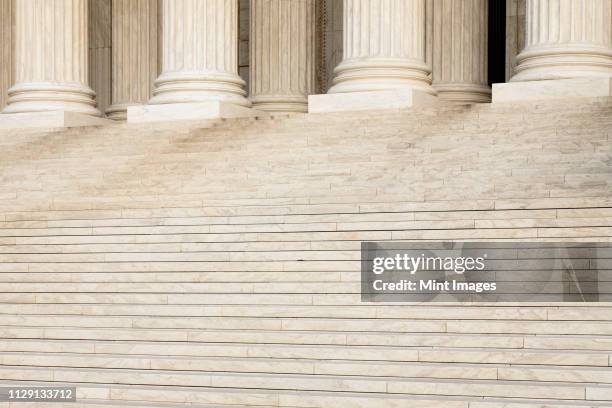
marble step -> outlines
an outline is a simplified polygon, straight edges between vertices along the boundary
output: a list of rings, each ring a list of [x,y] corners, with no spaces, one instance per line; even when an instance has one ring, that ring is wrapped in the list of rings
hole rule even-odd
[[[185,342],[242,344],[246,343],[290,345],[342,346],[429,347],[434,349],[429,359],[435,359],[438,348],[480,348],[525,349],[525,356],[535,356],[542,350],[550,349],[553,354],[557,350],[572,350],[576,351],[591,350],[610,351],[610,340],[608,336],[570,335],[549,335],[489,334],[485,336],[478,334],[450,333],[395,333],[391,336],[387,333],[371,333],[327,331],[300,331],[248,330],[204,330],[192,329],[188,331],[179,330],[130,328],[107,328],[47,327],[0,326],[0,338],[9,340],[28,339],[87,341]],[[596,352],[592,361],[594,366],[606,365],[606,354]],[[492,355],[485,352],[482,356],[488,356],[498,362],[503,362],[504,354],[497,358],[495,350]],[[534,358],[535,361],[547,361],[551,354],[546,354],[542,357]],[[478,363],[478,352],[474,356]],[[575,361],[579,361],[583,357],[578,356]]]
[[[61,315],[150,316],[187,317],[191,316],[206,317],[260,317],[283,318],[325,317],[332,318],[370,318],[383,317],[389,319],[416,319],[445,320],[449,319],[476,320],[492,319],[496,320],[555,321],[608,321],[611,309],[608,304],[595,305],[591,304],[560,305],[538,304],[504,305],[500,306],[485,304],[461,303],[431,305],[415,303],[407,305],[402,303],[391,306],[383,304],[360,304],[336,306],[330,305],[314,305],[294,306],[286,305],[282,308],[272,305],[137,305],[111,304],[3,304],[0,314],[15,315]],[[61,280],[62,276],[53,274],[54,281]]]
[[[26,353],[4,352],[1,361],[3,366],[59,368],[92,368],[115,369],[158,370],[173,372],[204,372],[290,374],[303,374],[347,376],[411,378],[489,380],[530,381],[612,384],[612,370],[608,367],[567,367],[546,365],[542,366],[531,365],[481,364],[468,364],[455,361],[450,365],[446,362],[434,363],[390,361],[372,361],[342,360],[340,354],[332,359],[328,357],[323,359],[310,356],[299,359],[292,357],[225,357],[126,355],[109,354],[45,353],[36,352]]]
[[[551,228],[500,228],[484,229],[468,228],[446,229],[410,229],[398,231],[337,231],[333,230],[322,232],[309,230],[302,231],[274,232],[274,226],[266,232],[252,232],[198,233],[205,228],[197,227],[189,229],[174,227],[150,227],[156,232],[151,234],[139,234],[135,231],[118,230],[114,228],[112,234],[96,231],[96,235],[86,230],[77,235],[66,229],[42,229],[29,236],[29,232],[16,231],[8,235],[0,235],[6,244],[18,243],[43,243],[47,242],[60,243],[126,243],[145,242],[149,243],[180,242],[184,243],[193,242],[229,242],[233,243],[257,241],[264,242],[313,241],[376,241],[399,240],[489,240],[520,239],[556,241],[552,238],[605,238],[610,236],[612,227],[608,226],[592,227]],[[465,221],[457,224],[465,223],[466,225],[474,221]],[[60,260],[56,259],[51,261],[59,264]],[[277,230],[284,230],[281,225]]]
[[[0,234],[5,237],[16,236],[82,235],[139,235],[172,234],[228,234],[251,233],[316,232],[371,231],[381,230],[385,231],[400,230],[466,229],[475,228],[475,220],[430,220],[428,221],[417,221],[362,223],[357,222],[353,223],[321,222],[304,223],[242,224],[184,225],[170,226],[172,225],[145,226],[107,227],[62,227],[40,228],[4,228],[0,230]],[[595,226],[608,226],[604,220],[590,222]],[[588,219],[584,220],[580,219],[577,224],[590,226]]]
[[[612,322],[608,321],[599,322],[581,321],[512,321],[490,320],[462,320],[388,319],[380,317],[375,319],[286,318],[208,317],[169,317],[149,316],[127,317],[97,316],[35,315],[0,315],[0,326],[51,328],[63,327],[86,328],[121,328],[191,330],[206,329],[296,331],[316,331],[346,333],[358,332],[375,333],[385,332],[394,333],[447,333],[470,334],[543,334],[571,335],[578,333],[585,335],[612,335]]]
[[[108,293],[104,292],[78,293],[34,293],[30,292],[8,293],[0,293],[0,303],[19,304],[45,304],[49,303],[66,304],[109,304],[142,305],[148,304],[159,305],[167,304],[172,305],[250,305],[305,306],[312,305],[335,306],[355,305],[361,303],[361,295],[357,293],[327,293],[319,290],[319,293],[222,293],[190,293],[186,294],[170,293]],[[535,302],[524,305],[536,305],[543,302]],[[520,302],[515,302],[511,304],[515,306]],[[407,302],[401,304],[411,304]]]
[[[489,133],[475,138],[472,132],[437,139],[434,132],[426,140],[411,140],[410,133],[385,139],[378,131],[376,143],[365,137],[360,145],[339,147],[352,135],[347,135],[336,144],[321,145],[313,144],[301,144],[296,139],[299,135],[294,134],[290,144],[284,145],[278,141],[266,146],[235,148],[212,148],[208,145],[171,146],[159,151],[147,151],[145,147],[133,141],[132,152],[128,154],[123,148],[119,150],[90,148],[85,151],[67,155],[61,149],[56,156],[45,155],[49,148],[36,153],[33,170],[51,175],[50,170],[60,167],[72,169],[71,175],[84,174],[84,170],[93,165],[107,167],[115,162],[119,167],[129,165],[153,170],[153,164],[175,164],[174,169],[184,168],[180,163],[193,164],[199,169],[247,168],[251,170],[280,163],[297,165],[296,169],[308,169],[307,163],[341,163],[346,167],[352,162],[374,162],[373,158],[389,160],[391,166],[401,168],[400,164],[392,159],[405,158],[404,166],[418,164],[420,169],[430,169],[434,163],[449,159],[449,165],[464,162],[480,163],[491,162],[498,168],[521,162],[527,167],[542,166],[562,166],[574,162],[596,162],[605,158],[607,123],[598,130],[584,131],[584,140],[575,141],[575,134],[567,137],[535,135],[533,139],[522,137],[525,147],[500,140],[495,145]],[[482,145],[482,149],[478,155],[467,146],[478,139]],[[6,163],[19,163],[22,157],[17,156],[12,158],[10,149],[6,157]],[[506,154],[510,157],[506,163],[496,163],[492,160]],[[265,152],[279,152],[263,161],[258,154]],[[230,154],[237,159],[250,159],[245,162],[228,162],[226,156]],[[76,163],[84,163],[87,158],[86,167],[79,168]],[[443,149],[450,145],[456,148],[451,151]],[[152,162],[143,162],[144,157],[152,158]],[[205,157],[208,162],[197,162]],[[291,170],[291,165],[282,171]],[[371,166],[377,163],[366,163]]]
[[[299,123],[287,124],[283,130],[272,131],[260,129],[257,135],[257,127],[247,127],[233,126],[224,130],[203,128],[192,130],[160,130],[156,136],[147,135],[146,141],[138,135],[139,129],[127,129],[122,132],[99,134],[96,139],[84,142],[81,136],[76,143],[69,135],[60,133],[47,141],[48,145],[39,142],[31,147],[29,154],[42,152],[44,157],[51,157],[60,153],[68,156],[93,154],[100,149],[114,150],[118,155],[129,155],[135,151],[129,147],[140,144],[147,151],[171,151],[182,146],[195,148],[199,146],[214,151],[215,147],[239,150],[258,148],[286,148],[292,143],[297,147],[307,145],[332,145],[340,142],[348,136],[363,138],[365,143],[372,144],[397,140],[399,132],[409,137],[415,134],[426,134],[430,140],[442,139],[442,136],[451,143],[455,142],[463,135],[468,135],[473,138],[482,138],[487,135],[491,140],[509,143],[506,134],[516,130],[518,126],[509,118],[505,118],[503,123],[494,118],[466,121],[458,125],[459,121],[434,123],[423,122],[415,124],[405,117],[398,120],[389,119],[383,123],[361,125],[361,133],[356,133],[346,127],[346,123],[330,124],[322,128],[309,123]],[[537,131],[544,129],[534,124],[521,125],[523,132],[516,137],[531,140],[535,143],[545,143],[550,140],[558,140],[571,135],[571,131],[587,133],[585,141],[598,136],[596,132],[603,132],[611,120],[605,117],[594,119],[585,114],[583,117],[568,121],[564,131],[556,135]],[[36,135],[25,135],[9,143],[3,142],[5,149],[30,140]],[[374,131],[378,132],[379,137],[375,139],[368,139],[363,136]],[[309,130],[308,137],[294,129],[299,128]],[[552,122],[559,119],[551,116],[546,119]],[[95,130],[89,130],[89,135],[96,137]],[[118,149],[118,141],[123,142],[124,148]],[[412,138],[424,144],[428,140]],[[228,131],[233,133],[231,138],[226,138]]]
[[[20,293],[33,294],[37,293],[58,294],[86,294],[107,293],[111,292],[125,294],[166,294],[175,297],[182,294],[187,296],[203,294],[253,295],[268,294],[293,294],[361,295],[361,284],[358,274],[353,274],[352,280],[348,278],[349,274],[340,281],[331,281],[327,279],[320,282],[305,281],[249,282],[242,281],[230,282],[115,282],[111,280],[92,283],[40,282],[32,283],[0,283],[0,291],[5,294]],[[593,284],[582,287],[594,288],[606,294],[612,292],[612,270],[605,274],[599,274],[597,286]],[[504,287],[519,291],[528,287],[530,283],[520,282],[505,283]],[[561,299],[556,293],[559,289],[552,288],[541,294],[548,293],[552,301]],[[611,297],[602,297],[602,300],[609,300]],[[249,276],[248,271],[245,275],[245,281]]]
[[[606,303],[595,306],[590,303],[569,305],[565,303],[550,304],[546,303],[506,303],[502,306],[486,303],[478,304],[457,302],[450,305],[443,304],[431,305],[419,303],[395,303],[391,306],[387,304],[321,304],[298,306],[287,305],[281,309],[274,305],[233,305],[229,304],[207,305],[142,305],[104,304],[5,304],[1,313],[10,315],[16,312],[26,315],[56,314],[63,315],[104,315],[127,316],[153,315],[160,316],[230,316],[253,317],[305,317],[366,318],[383,317],[393,319],[454,319],[537,320],[564,321],[568,320],[587,321],[608,321],[608,307]]]
[[[188,211],[194,209],[205,215],[267,215],[329,213],[345,212],[356,213],[422,211],[488,210],[495,209],[503,210],[532,209],[572,209],[609,207],[612,202],[612,196],[607,194],[599,197],[557,197],[534,199],[488,199],[476,200],[466,199],[406,201],[406,195],[330,196],[324,197],[271,199],[261,198],[231,198],[218,199],[207,198],[203,202],[202,198],[169,196],[146,197],[136,200],[126,197],[67,198],[51,200],[38,198],[27,213],[36,214],[57,211],[62,214],[69,210],[75,212],[108,211],[125,209],[140,211]],[[17,201],[12,198],[0,202],[0,213],[8,213],[9,218],[18,211],[22,215],[27,208],[22,201]]]
[[[476,220],[529,219],[559,219],[612,217],[612,209],[605,207],[605,202],[594,197],[592,205],[600,207],[588,208],[586,200],[567,199],[566,205],[574,205],[576,208],[520,209],[493,209],[494,201],[489,200],[469,202],[443,201],[425,203],[421,202],[393,202],[394,197],[388,197],[388,201],[380,204],[380,211],[376,211],[375,203],[328,205],[289,204],[281,206],[250,206],[182,208],[121,209],[30,212],[13,212],[0,214],[3,228],[34,227],[80,227],[138,225],[187,225],[191,222],[216,224],[221,223],[255,224],[260,223],[302,223],[306,220],[320,222],[355,220],[364,221],[411,221],[472,219]],[[262,213],[255,213],[258,209]]]
[[[307,127],[315,131],[322,132],[334,129],[346,132],[345,120],[351,116],[346,115],[335,122],[331,117],[325,117],[325,123],[316,123],[311,120],[275,120],[277,121],[243,123],[234,121],[222,127],[212,128],[208,126],[179,126],[174,129],[173,137],[166,136],[170,128],[162,126],[156,126],[156,133],[147,133],[147,141],[180,141],[184,143],[195,143],[220,137],[225,136],[227,132],[238,130],[228,142],[242,142],[246,138],[253,140],[255,136],[263,143],[268,138],[291,140],[292,130],[299,126]],[[503,122],[498,121],[498,113],[488,114],[484,111],[477,117],[469,114],[453,120],[445,120],[441,118],[436,122],[430,120],[426,117],[420,115],[420,121],[415,121],[415,117],[419,116],[406,113],[391,113],[378,112],[368,121],[358,118],[354,121],[362,129],[368,130],[375,126],[379,129],[392,129],[396,127],[409,130],[422,129],[436,130],[442,128],[452,127],[456,131],[466,130],[476,131],[483,128],[485,124],[496,125],[496,129],[501,133],[515,127],[520,122],[514,119],[525,117],[524,113],[513,116],[511,112],[505,111]],[[580,114],[573,112],[547,112],[544,118],[554,121],[563,118],[565,123],[593,127],[602,122],[608,120],[606,116],[601,116],[594,121],[593,118],[597,110]],[[107,144],[112,146],[113,139],[119,139],[127,133],[138,141],[143,137],[138,134],[134,135],[134,130],[142,127],[135,127],[95,129],[91,130],[91,143],[97,145]],[[63,145],[70,146],[77,145],[71,139],[71,133],[78,133],[80,129],[76,129],[72,132],[55,132],[55,141],[64,141]],[[36,136],[25,133],[14,138],[12,144]],[[530,122],[522,121],[523,125]],[[45,132],[41,130],[38,134]]]
[[[450,367],[439,364],[380,362],[348,362],[337,359],[333,361],[254,358],[234,358],[173,357],[108,355],[100,354],[79,354],[3,353],[2,366],[8,366],[58,368],[94,368],[115,369],[160,370],[182,374],[186,371],[191,373],[202,372],[289,374],[301,374],[367,376],[389,376],[405,378],[490,379],[498,379],[499,368],[494,366],[485,366],[456,364]],[[575,370],[566,376],[573,382],[582,377],[585,382],[590,382],[597,371],[584,370],[580,371]],[[558,378],[563,372],[542,370],[534,374],[532,369],[527,369],[523,375],[539,375],[545,382],[548,374],[551,378]],[[609,379],[600,371],[601,383],[609,383]],[[520,377],[521,373],[515,371],[508,371],[508,376]]]
[[[474,187],[479,184],[491,195],[502,196],[508,192],[514,192],[518,195],[549,191],[553,194],[561,194],[563,190],[602,187],[607,186],[609,180],[606,173],[597,176],[567,177],[574,165],[559,165],[562,156],[551,157],[558,160],[548,166],[542,165],[535,166],[522,163],[508,163],[507,167],[470,160],[470,168],[465,168],[466,163],[457,162],[446,174],[435,171],[436,164],[430,164],[431,168],[420,166],[412,168],[387,166],[383,169],[367,169],[371,179],[363,179],[356,167],[363,167],[356,164],[349,165],[339,170],[311,171],[300,169],[270,177],[274,167],[258,169],[241,169],[243,174],[236,173],[235,167],[210,170],[212,174],[192,179],[195,168],[183,162],[183,168],[165,172],[160,171],[161,164],[150,169],[138,169],[128,164],[123,174],[114,167],[115,175],[100,173],[97,177],[90,174],[71,175],[72,169],[62,166],[49,172],[66,172],[66,176],[59,179],[53,175],[47,175],[34,172],[28,175],[29,179],[14,179],[12,175],[6,175],[0,193],[8,194],[18,189],[21,196],[48,194],[63,195],[86,192],[97,194],[104,192],[110,196],[134,194],[201,194],[206,196],[239,194],[245,191],[257,192],[261,198],[280,197],[299,197],[299,188],[311,188],[310,196],[324,196],[327,191],[347,195],[347,191],[384,194],[404,192],[432,194],[438,187],[450,191],[459,191],[463,188],[471,188],[474,195],[477,191]],[[530,181],[524,175],[510,175],[516,167],[525,170],[548,170],[548,175],[536,177]],[[591,160],[588,165],[605,167],[605,156],[599,162]],[[480,174],[481,168],[492,167],[490,174]],[[103,169],[105,164],[98,164],[96,168]],[[148,181],[134,177],[136,173]],[[188,179],[178,184],[176,179]],[[529,158],[521,156],[521,161]],[[491,161],[500,160],[492,157]]]
[[[310,219],[305,216],[275,220],[271,217],[262,217],[259,222],[241,223],[242,219],[224,219],[220,217],[213,219],[200,219],[118,220],[109,223],[86,221],[36,221],[21,225],[12,222],[0,226],[0,234],[5,237],[16,236],[63,235],[102,235],[196,233],[226,233],[324,231],[391,231],[445,229],[467,229],[546,228],[607,227],[612,225],[612,217],[591,218],[587,217],[567,218],[518,218],[504,219],[501,213],[498,218],[487,219],[481,214],[461,214],[464,218],[454,215],[457,219],[436,219],[431,215],[429,220],[399,219],[395,221],[360,221],[360,216],[355,214],[355,219],[351,221],[349,217],[314,217]],[[9,248],[2,248],[2,253],[8,253]],[[405,218],[416,218],[414,213]],[[35,252],[40,248],[34,248],[29,250]],[[198,251],[196,246],[191,252]],[[27,247],[20,251],[28,251]],[[125,251],[108,251],[112,252],[127,252]],[[452,214],[447,218],[453,218]],[[256,221],[250,219],[244,221]]]
[[[163,207],[189,207],[200,206],[213,200],[232,206],[237,200],[258,198],[265,201],[264,195],[281,200],[295,200],[310,201],[314,204],[347,204],[359,205],[371,202],[381,202],[376,197],[378,187],[334,187],[296,186],[287,183],[288,192],[276,193],[260,189],[258,193],[249,194],[247,190],[225,193],[207,192],[203,186],[201,192],[132,189],[125,191],[96,191],[91,194],[76,191],[59,194],[40,193],[28,194],[22,193],[17,197],[9,197],[2,204],[0,211],[10,212],[23,209],[40,210],[70,208],[79,209],[145,208],[154,206],[154,197],[158,195]],[[546,189],[535,191],[524,190],[521,186],[512,191],[493,192],[493,186],[477,191],[470,188],[453,187],[437,188],[433,186],[426,190],[407,190],[401,186],[397,188],[379,188],[384,194],[396,195],[407,194],[417,201],[447,201],[450,206],[461,200],[498,202],[504,205],[503,209],[520,209],[521,207],[504,207],[509,203],[523,203],[531,208],[554,208],[553,202],[566,203],[590,197],[601,200],[609,199],[611,189],[607,186],[597,186],[587,190],[580,187],[554,190]],[[305,188],[318,192],[309,195],[304,192]],[[70,196],[80,196],[70,201]],[[300,209],[305,210],[308,206],[302,205]],[[11,193],[20,188],[14,186]],[[591,204],[584,207],[595,207]],[[245,205],[252,204],[245,201]]]
[[[28,357],[22,353],[79,353],[90,356],[111,354],[115,356],[135,356],[141,358],[166,357],[173,356],[179,357],[240,358],[305,359],[325,362],[329,360],[402,362],[475,364],[496,365],[522,365],[552,367],[579,367],[609,367],[610,350],[599,352],[586,349],[581,351],[508,348],[496,348],[491,345],[485,345],[479,348],[474,344],[469,348],[448,347],[444,343],[444,338],[434,338],[429,344],[421,338],[421,342],[415,342],[418,346],[404,347],[386,346],[326,345],[304,345],[253,343],[204,343],[194,342],[183,344],[161,342],[131,342],[36,340],[0,340],[0,348],[4,355],[14,354]],[[9,363],[8,360],[2,360],[5,364],[22,365],[15,363]]]
[[[285,152],[287,156],[271,155],[270,160],[277,161],[289,157],[294,157],[293,153],[316,154],[336,148],[334,155],[340,154],[337,148],[343,145],[342,153],[365,153],[378,150],[383,154],[396,150],[404,152],[421,152],[435,155],[446,154],[451,156],[459,151],[470,153],[469,142],[477,142],[488,152],[506,151],[515,153],[522,152],[529,155],[540,156],[560,150],[567,153],[596,152],[605,148],[606,133],[611,122],[607,120],[594,120],[590,127],[576,121],[558,133],[550,132],[552,125],[540,127],[526,126],[517,130],[517,126],[505,126],[485,121],[470,123],[465,129],[453,129],[452,124],[435,128],[385,124],[372,128],[365,128],[357,134],[339,126],[333,134],[312,127],[294,128],[284,133],[252,135],[238,128],[229,139],[221,134],[208,131],[202,137],[190,136],[189,140],[176,136],[176,132],[168,131],[161,140],[141,140],[129,134],[87,144],[78,139],[81,143],[73,144],[60,140],[48,145],[36,140],[30,140],[31,147],[26,156],[18,147],[28,141],[5,147],[7,162],[17,162],[30,157],[37,164],[73,163],[80,158],[91,158],[98,163],[112,157],[120,162],[128,157],[136,159],[144,155],[156,155],[156,160],[165,161],[174,159],[176,155],[183,154],[187,160],[199,154],[207,154],[214,159],[219,159],[223,153],[247,156],[259,151]],[[360,144],[346,145],[346,139],[360,140]],[[100,152],[108,152],[110,156],[100,156]],[[516,146],[516,140],[521,140],[522,144]],[[377,138],[368,137],[376,132]],[[116,139],[121,139],[121,148]],[[575,135],[584,135],[580,139]]]
[[[89,400],[81,399],[77,399],[78,407],[97,408],[178,408],[186,406],[180,403],[174,404],[152,404],[148,402],[129,401],[113,402],[94,399]],[[26,402],[21,401],[17,402],[0,402],[0,408],[75,408],[75,402]],[[189,404],[189,408],[237,408],[256,407],[253,405],[213,405]],[[278,406],[265,406],[257,405],[256,408],[278,408]]]
[[[37,368],[2,366],[0,370],[0,379],[10,381],[53,381],[67,383],[78,382],[128,384],[154,386],[175,386],[229,388],[244,390],[268,389],[310,391],[344,391],[364,393],[383,393],[411,395],[439,395],[463,397],[522,398],[612,402],[612,386],[589,383],[585,383],[488,380],[401,379],[394,377],[332,376],[322,375],[266,374],[260,373],[250,374],[244,373],[188,372],[149,370],[99,369]]]
[[[539,210],[515,210],[443,211],[377,212],[360,213],[356,212],[309,214],[243,215],[235,214],[203,216],[197,215],[198,209],[185,209],[181,215],[179,209],[174,210],[175,216],[169,211],[165,212],[145,211],[123,211],[91,212],[82,214],[78,212],[30,214],[4,214],[4,218],[12,220],[0,222],[0,229],[35,228],[56,228],[99,227],[158,226],[240,224],[248,225],[257,224],[298,224],[311,222],[320,223],[332,222],[341,223],[355,222],[366,223],[399,222],[442,220],[463,220],[470,219],[482,221],[541,220],[612,219],[612,209],[602,209],[584,209],[583,212],[551,209]],[[207,209],[199,209],[203,213]]]
[[[97,408],[105,408],[109,403],[111,408],[119,407],[130,407],[171,408],[187,404],[196,408],[239,408],[250,407],[267,408],[271,407],[294,408],[326,408],[332,406],[357,406],[367,408],[379,408],[381,403],[390,408],[402,408],[408,406],[418,408],[432,408],[442,406],[453,408],[540,408],[544,406],[552,408],[609,407],[609,403],[603,402],[574,400],[570,401],[550,400],[539,400],[523,398],[512,398],[508,399],[488,398],[452,397],[441,395],[434,396],[422,395],[417,396],[380,393],[318,392],[259,390],[248,390],[238,391],[233,389],[221,388],[214,389],[198,387],[170,387],[132,386],[74,383],[77,388],[77,397],[80,404]],[[41,385],[49,383],[27,382],[10,382],[14,384]],[[47,407],[43,405],[17,405],[26,408]],[[59,407],[64,408],[60,405],[49,405],[48,408]],[[102,398],[115,401],[103,401]]]
[[[373,178],[369,180],[362,179],[360,175],[346,174],[357,170],[348,167],[340,170],[331,169],[320,174],[297,169],[293,172],[270,179],[268,175],[274,172],[273,168],[250,171],[248,176],[235,174],[235,169],[219,169],[218,173],[231,173],[232,177],[213,174],[193,180],[193,169],[189,168],[185,172],[160,173],[159,167],[148,173],[131,167],[126,168],[124,175],[94,177],[90,176],[57,178],[33,173],[30,180],[15,180],[16,176],[7,175],[0,192],[8,198],[18,190],[19,197],[43,199],[47,196],[57,197],[88,194],[96,197],[103,193],[108,197],[133,195],[143,197],[155,195],[198,195],[209,199],[220,198],[224,199],[239,198],[247,192],[253,197],[261,198],[308,197],[326,197],[331,192],[340,196],[356,195],[369,196],[409,193],[415,196],[427,196],[434,202],[437,189],[456,194],[467,188],[472,195],[485,192],[494,198],[502,198],[512,191],[518,197],[528,197],[549,191],[552,197],[563,197],[563,193],[578,189],[590,189],[595,192],[609,185],[609,174],[602,172],[599,176],[567,177],[573,171],[570,166],[563,167],[558,165],[554,167],[515,165],[506,169],[494,167],[488,175],[479,174],[481,168],[491,167],[485,162],[472,169],[460,170],[458,164],[447,174],[425,169],[400,168],[396,170],[388,167],[385,171],[397,173],[394,177],[377,170],[369,171]],[[526,176],[504,176],[518,168],[525,173],[548,172],[548,176],[541,176],[541,180],[526,180]],[[300,188],[312,190],[305,196],[299,195]],[[69,172],[72,170],[61,167],[53,172]],[[147,179],[146,183],[132,175],[138,174]],[[188,182],[177,183],[176,179],[188,179]]]
[[[478,165],[489,164],[502,177],[521,180],[524,174],[502,171],[511,168],[541,168],[561,171],[582,166],[589,167],[604,164],[609,148],[606,144],[606,128],[587,139],[576,143],[572,137],[565,139],[555,138],[545,142],[539,135],[536,143],[525,139],[523,148],[512,144],[488,144],[490,139],[483,135],[481,149],[478,154],[469,148],[470,141],[457,139],[453,150],[445,151],[443,147],[421,142],[411,143],[405,137],[373,144],[365,140],[358,147],[334,146],[276,146],[277,154],[262,160],[262,153],[276,150],[265,145],[262,149],[217,151],[208,151],[205,146],[189,146],[190,152],[150,152],[136,151],[130,155],[114,156],[112,151],[101,150],[89,158],[87,154],[71,156],[62,155],[55,158],[38,157],[30,162],[32,173],[24,175],[21,180],[5,180],[16,183],[42,176],[48,180],[76,180],[88,176],[109,182],[122,176],[128,178],[121,170],[128,168],[137,169],[139,174],[158,174],[162,176],[171,176],[180,172],[199,171],[204,180],[213,176],[223,179],[237,179],[241,177],[250,182],[258,180],[254,176],[261,174],[264,180],[277,180],[294,173],[302,181],[309,175],[318,175],[320,180],[359,175],[357,164],[363,165],[363,170],[389,177],[389,173],[385,173],[383,164],[394,169],[396,176],[410,177],[418,181],[418,176],[468,175],[489,178]],[[67,178],[58,179],[53,173],[59,169],[65,169]],[[16,174],[18,168],[7,168],[3,175]],[[97,173],[87,172],[95,166],[106,171]],[[447,161],[440,173],[435,173],[436,166]],[[278,172],[267,173],[264,171],[274,169],[282,165]],[[228,155],[243,162],[228,161]],[[537,175],[543,180],[547,173]],[[501,157],[507,158],[505,162],[498,162]],[[5,165],[11,163],[9,154]],[[20,160],[14,160],[15,165],[19,166]],[[233,173],[222,173],[231,169]]]

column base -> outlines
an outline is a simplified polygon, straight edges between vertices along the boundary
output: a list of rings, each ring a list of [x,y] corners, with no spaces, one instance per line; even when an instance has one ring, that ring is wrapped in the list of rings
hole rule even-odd
[[[0,129],[14,129],[37,128],[55,128],[74,127],[101,126],[115,123],[110,120],[85,114],[63,111],[50,111],[48,112],[9,113],[0,114]]]
[[[105,113],[108,119],[111,119],[115,121],[127,121],[127,112],[129,106],[140,106],[137,104],[114,104],[106,109]]]
[[[161,104],[155,105],[141,105],[129,106],[127,109],[127,119],[128,123],[158,122],[163,121],[196,120],[248,117],[268,117],[269,113],[229,103],[214,101],[190,103]]]
[[[399,109],[423,106],[430,106],[438,102],[438,98],[426,92],[417,90],[398,90],[396,91],[382,91],[360,92],[314,95],[309,96],[309,113],[319,113],[330,112]]]
[[[259,110],[268,112],[271,114],[307,113],[308,109],[308,100],[306,95],[302,96],[288,95],[257,95],[250,98],[253,108]]]
[[[440,101],[444,101],[463,104],[482,103],[491,103],[491,88],[485,85],[452,83],[446,84],[435,84],[434,82],[433,86],[437,90]]]
[[[520,82],[515,82],[494,84],[492,98],[493,103],[502,102],[509,102],[573,98],[598,97],[607,97],[612,96],[612,77],[593,77],[589,78],[566,79]]]
[[[537,45],[526,49],[517,56],[517,62],[511,82],[520,82],[595,77],[607,77],[612,76],[612,53],[608,46],[596,45],[559,44],[554,46],[548,45]]]
[[[430,69],[426,63],[416,59],[373,57],[366,58],[355,58],[343,61],[334,69],[335,75],[332,87],[328,90],[328,94],[385,91],[414,90],[436,95],[436,90],[431,86]]]
[[[94,91],[86,85],[79,83],[27,82],[21,82],[16,84],[8,90],[8,101],[3,113],[10,114],[46,112],[54,111],[65,112],[72,112],[80,114],[90,115],[96,117],[101,117],[102,113],[96,108],[95,97]]]

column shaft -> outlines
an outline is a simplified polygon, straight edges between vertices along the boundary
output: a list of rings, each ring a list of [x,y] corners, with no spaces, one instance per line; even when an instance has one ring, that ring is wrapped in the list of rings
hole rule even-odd
[[[0,110],[2,110],[6,104],[8,96],[8,90],[11,85],[12,77],[12,0],[0,0]]]
[[[274,112],[307,112],[307,96],[316,92],[316,17],[315,0],[251,0],[250,5],[251,20],[250,53],[251,64],[250,85],[250,98],[253,103],[254,108]]]
[[[146,104],[152,95],[153,84],[159,73],[158,52],[158,0],[113,0],[112,7],[112,34],[113,40],[112,57],[112,105],[106,111],[109,118],[117,120],[125,120],[127,116],[127,107],[131,105]]]
[[[433,0],[433,55],[432,59],[433,73],[433,84],[437,91],[440,99],[445,100],[470,103],[490,102],[491,92],[488,81],[488,0]]]
[[[97,108],[103,112],[111,103],[112,69],[112,12],[111,8],[113,1],[109,0],[89,0],[89,84],[96,94]]]
[[[408,89],[418,89],[435,95],[435,90],[431,87],[430,70],[425,62],[425,0],[344,0],[344,53],[343,60],[335,70],[336,74],[330,93]]]
[[[601,76],[612,76],[612,0],[527,0],[527,27],[525,48],[518,56],[513,81],[524,81]]]
[[[250,102],[245,97],[244,82],[238,75],[237,69],[238,43],[238,0],[163,0],[162,7],[163,22],[162,47],[162,73],[156,80],[151,104],[215,101],[227,102],[243,106],[250,106]]]
[[[99,116],[100,112],[95,107],[95,94],[88,85],[88,59],[87,0],[15,0],[15,79],[16,83],[9,91],[9,101],[4,113],[30,112],[62,110]]]

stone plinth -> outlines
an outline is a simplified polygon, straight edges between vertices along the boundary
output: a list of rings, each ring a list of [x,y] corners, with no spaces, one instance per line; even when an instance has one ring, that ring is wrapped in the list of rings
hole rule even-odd
[[[583,78],[552,80],[520,82],[493,84],[493,102],[513,102],[534,100],[538,100],[595,97],[605,97],[612,96],[612,78],[594,78]]]
[[[101,126],[112,124],[114,121],[94,116],[85,114],[66,111],[48,111],[46,112],[36,112],[5,114],[0,114],[0,129],[53,128],[76,127]]]
[[[137,105],[127,107],[127,118],[129,123],[157,122],[164,121],[187,120],[219,119],[223,118],[254,117],[269,116],[265,112],[225,102],[211,101],[175,104],[155,105]]]
[[[437,98],[426,92],[408,89],[409,90],[359,92],[319,95],[311,95],[309,98],[309,113],[337,112],[344,111],[377,110],[390,109],[398,109],[422,106],[429,106],[437,102]]]

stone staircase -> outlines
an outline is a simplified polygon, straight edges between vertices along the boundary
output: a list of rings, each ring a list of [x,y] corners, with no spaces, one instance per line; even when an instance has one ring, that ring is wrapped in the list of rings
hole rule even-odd
[[[4,384],[75,384],[80,407],[114,407],[360,407],[535,408],[612,406],[612,304],[368,304],[360,302],[360,241],[365,240],[483,240],[610,241],[612,236],[612,98],[559,102],[441,107],[408,111],[304,115],[273,118],[142,125],[119,124],[101,128],[2,132],[0,138],[0,381]],[[0,405],[0,407],[75,407],[70,403]]]

